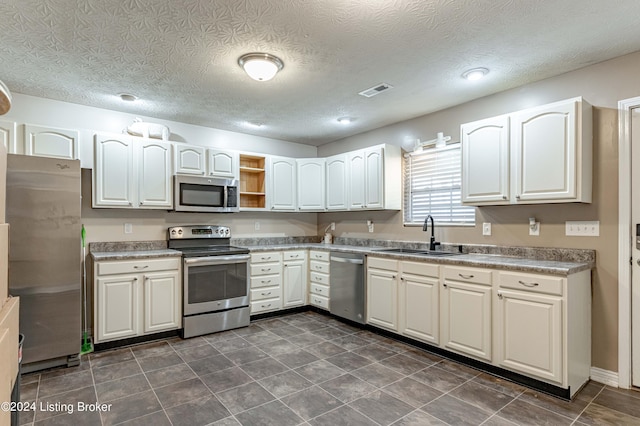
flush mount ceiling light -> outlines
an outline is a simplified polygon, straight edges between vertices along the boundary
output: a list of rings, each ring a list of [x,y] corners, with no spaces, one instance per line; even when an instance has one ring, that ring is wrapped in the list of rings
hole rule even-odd
[[[250,53],[243,55],[238,59],[238,63],[252,79],[259,81],[267,81],[273,78],[279,70],[280,71],[284,66],[282,60],[275,56],[265,53]]]
[[[462,77],[470,81],[475,81],[481,79],[490,72],[487,68],[479,67],[480,68],[476,68],[470,69],[462,73]]]
[[[126,93],[121,93],[117,95],[121,98],[122,101],[128,102],[132,102],[137,100],[138,98],[134,95]]]

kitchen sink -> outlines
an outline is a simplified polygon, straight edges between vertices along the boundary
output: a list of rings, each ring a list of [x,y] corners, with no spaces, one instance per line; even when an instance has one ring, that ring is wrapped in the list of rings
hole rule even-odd
[[[458,255],[462,253],[443,251],[438,251],[419,249],[397,248],[386,248],[384,249],[377,249],[373,250],[383,253],[413,254],[428,256],[449,256]]]

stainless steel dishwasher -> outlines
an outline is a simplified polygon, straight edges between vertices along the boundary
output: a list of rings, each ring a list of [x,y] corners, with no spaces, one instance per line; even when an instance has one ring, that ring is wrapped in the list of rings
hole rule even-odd
[[[335,315],[356,322],[364,324],[366,319],[365,312],[365,286],[364,263],[364,255],[351,253],[331,252],[330,257],[330,312]]]

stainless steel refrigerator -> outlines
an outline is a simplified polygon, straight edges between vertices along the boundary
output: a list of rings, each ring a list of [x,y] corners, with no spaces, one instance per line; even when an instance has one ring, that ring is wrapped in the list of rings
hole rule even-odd
[[[9,256],[9,294],[20,297],[20,331],[25,337],[23,349],[22,371],[27,372],[59,365],[77,365],[81,341],[81,196],[80,161],[9,154],[7,160],[6,222],[10,225]]]

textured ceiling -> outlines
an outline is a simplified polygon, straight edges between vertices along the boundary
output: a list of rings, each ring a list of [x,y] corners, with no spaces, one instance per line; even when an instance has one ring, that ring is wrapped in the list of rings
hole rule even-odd
[[[13,92],[314,145],[318,145],[434,111],[631,52],[640,50],[640,0],[299,0],[1,0],[0,5],[0,77]],[[254,82],[237,66],[237,57],[254,50],[278,55],[286,65],[271,82]],[[481,66],[492,70],[487,79],[472,84],[459,77],[465,69]],[[395,87],[370,99],[356,94],[383,81]],[[134,93],[141,101],[125,104],[113,95],[123,92]],[[336,122],[342,115],[356,118],[348,127]],[[245,122],[264,123],[260,128],[250,128]]]

